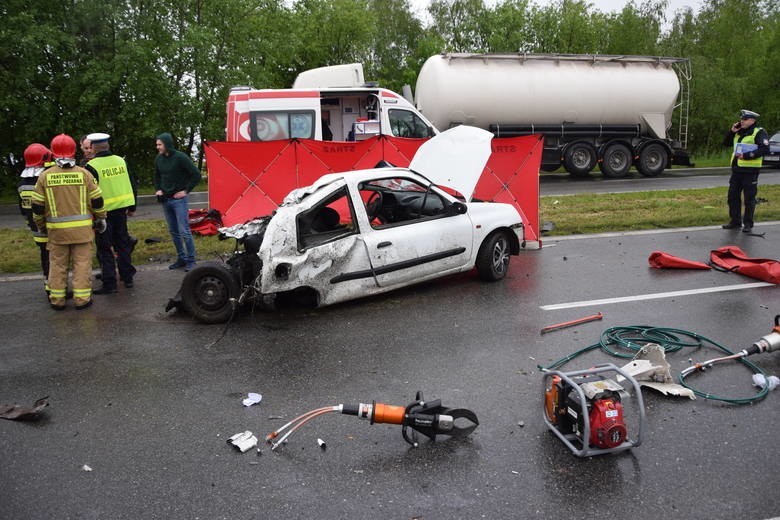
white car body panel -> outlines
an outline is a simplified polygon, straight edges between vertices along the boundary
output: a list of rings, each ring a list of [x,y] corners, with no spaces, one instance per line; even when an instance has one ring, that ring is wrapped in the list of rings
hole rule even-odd
[[[404,168],[386,168],[330,175],[316,183],[316,188],[303,188],[290,195],[269,221],[258,255],[262,261],[261,293],[274,294],[305,287],[316,290],[319,305],[327,305],[380,293],[439,277],[473,269],[480,245],[488,235],[499,228],[515,231],[521,228],[521,217],[512,205],[497,203],[467,203],[467,213],[443,216],[383,229],[375,229],[370,226],[357,186],[368,179],[402,176],[423,183],[427,180]],[[352,203],[358,232],[346,233],[341,237],[323,244],[301,249],[298,242],[296,218],[343,188],[347,189]],[[458,200],[433,187],[438,195],[454,204]],[[379,247],[389,241],[389,246]]]
[[[442,132],[433,139],[426,141],[417,151],[410,164],[409,169],[421,174],[436,184],[456,189],[466,200],[470,200],[482,172],[491,154],[491,142],[493,134],[485,130],[469,126],[461,125]]]

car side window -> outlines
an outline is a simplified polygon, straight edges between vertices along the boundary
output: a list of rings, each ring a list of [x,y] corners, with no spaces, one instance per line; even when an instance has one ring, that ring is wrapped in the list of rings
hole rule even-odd
[[[301,213],[296,217],[298,248],[303,250],[335,241],[358,232],[354,217],[354,211],[346,187],[343,187],[313,207]]]
[[[399,109],[390,109],[388,115],[392,134],[397,137],[414,138],[426,138],[431,136],[429,127],[421,118],[411,111]]]
[[[373,180],[361,183],[359,190],[369,222],[374,229],[413,223],[424,219],[439,218],[447,215],[447,201],[437,193],[433,191],[431,186],[426,186],[410,179],[398,177]]]

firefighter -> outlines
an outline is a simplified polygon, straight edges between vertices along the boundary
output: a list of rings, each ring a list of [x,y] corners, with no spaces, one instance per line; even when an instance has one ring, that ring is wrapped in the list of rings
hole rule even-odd
[[[88,171],[75,165],[76,143],[69,135],[61,134],[53,138],[50,148],[56,165],[45,170],[39,177],[32,195],[32,207],[33,217],[39,231],[48,234],[50,303],[53,309],[60,310],[65,308],[69,262],[73,264],[73,298],[77,310],[85,309],[92,304],[91,273],[93,215],[95,229],[99,234],[106,230],[105,213],[101,191],[94,178]]]
[[[24,151],[25,168],[21,173],[18,188],[20,211],[32,232],[34,241],[39,249],[41,266],[44,278],[44,290],[49,293],[48,279],[49,269],[49,257],[47,249],[47,237],[45,233],[39,232],[33,218],[32,205],[32,197],[39,175],[51,164],[51,151],[45,146],[39,143],[32,143]]]
[[[117,292],[117,266],[120,279],[128,289],[133,287],[136,270],[131,261],[131,254],[133,246],[132,240],[128,232],[127,223],[128,216],[132,216],[136,210],[135,189],[124,160],[111,152],[109,144],[110,134],[102,133],[91,133],[87,137],[95,156],[87,162],[86,168],[94,177],[101,188],[104,204],[104,209],[107,213],[107,232],[96,235],[97,254],[101,267],[102,287],[94,291],[93,294],[109,294]]]

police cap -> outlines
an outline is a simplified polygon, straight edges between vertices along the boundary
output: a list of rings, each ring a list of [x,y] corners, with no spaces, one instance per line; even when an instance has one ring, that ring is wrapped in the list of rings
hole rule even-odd
[[[102,133],[98,132],[99,133],[92,133],[87,135],[86,137],[92,144],[97,143],[109,141],[110,135],[106,133]]]
[[[759,114],[750,110],[744,109],[743,108],[740,112],[740,118],[743,119],[757,119],[759,118]]]

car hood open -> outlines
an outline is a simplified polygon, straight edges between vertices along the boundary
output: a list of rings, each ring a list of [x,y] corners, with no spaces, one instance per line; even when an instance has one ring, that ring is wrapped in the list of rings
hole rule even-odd
[[[471,200],[476,185],[491,154],[491,141],[494,135],[487,131],[473,127],[462,125],[444,131],[426,142],[418,149],[409,166],[410,169],[422,175],[436,184],[448,187],[456,190],[467,200]]]

